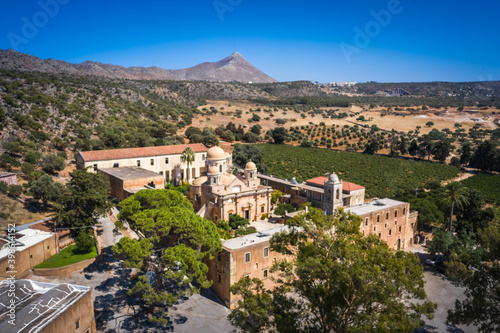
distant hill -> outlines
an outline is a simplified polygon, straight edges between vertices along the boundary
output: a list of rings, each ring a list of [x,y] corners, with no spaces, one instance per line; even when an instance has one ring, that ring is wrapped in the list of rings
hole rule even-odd
[[[114,79],[151,80],[179,80],[232,82],[230,81],[244,82],[265,83],[278,82],[267,75],[248,62],[242,55],[237,52],[217,62],[206,62],[190,68],[175,70],[169,70],[156,67],[125,67],[117,65],[107,64],[103,64],[98,62],[88,61],[78,64],[74,64],[59,60],[49,59],[44,60],[34,56],[12,50],[0,50],[0,69],[14,70],[28,72],[38,72],[56,74],[67,74],[89,76],[96,76]]]

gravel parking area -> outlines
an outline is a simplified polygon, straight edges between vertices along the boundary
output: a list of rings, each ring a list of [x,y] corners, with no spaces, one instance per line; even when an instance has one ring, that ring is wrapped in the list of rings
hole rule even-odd
[[[455,305],[455,300],[464,300],[464,289],[453,285],[449,279],[443,274],[435,270],[434,268],[426,266],[425,261],[429,256],[426,251],[426,249],[419,245],[414,245],[408,250],[418,255],[424,268],[425,290],[429,300],[437,304],[438,306],[433,320],[426,320],[427,326],[425,332],[434,332],[439,333],[443,332],[462,333],[473,333],[477,332],[477,327],[460,325],[456,326],[446,325],[446,319],[448,310],[453,309]]]

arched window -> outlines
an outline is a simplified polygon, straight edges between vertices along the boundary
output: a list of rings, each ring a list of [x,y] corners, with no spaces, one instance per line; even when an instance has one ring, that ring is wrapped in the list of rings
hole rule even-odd
[[[340,198],[340,192],[338,188],[336,191],[336,199],[339,200]]]

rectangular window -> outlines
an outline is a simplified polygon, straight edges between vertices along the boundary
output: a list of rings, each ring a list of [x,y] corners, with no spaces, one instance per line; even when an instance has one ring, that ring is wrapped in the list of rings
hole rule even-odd
[[[137,160],[137,167],[140,167],[141,165],[141,161],[139,160]]]
[[[169,158],[165,158],[165,164],[169,164]]]
[[[221,256],[219,253],[218,257],[218,261],[221,262]]]
[[[406,213],[406,208],[403,208],[403,213],[402,211],[403,217]]]
[[[373,231],[376,232],[376,227],[375,228],[374,226]]]
[[[386,220],[390,219],[389,218],[389,212],[387,212],[386,215]]]
[[[377,215],[377,223],[381,222],[380,221],[380,215]]]
[[[267,247],[265,247],[263,251],[263,257],[266,258],[269,256],[269,248]]]
[[[93,166],[94,171],[97,171],[98,170],[98,166],[99,165],[95,164]]]
[[[204,153],[202,156],[202,159],[203,161],[206,160],[206,157]]]
[[[118,168],[119,167],[119,163],[114,163],[113,166],[113,168]]]
[[[391,236],[392,232],[392,229],[389,229],[388,235]]]
[[[216,274],[218,275],[217,278],[219,284],[221,284],[221,279],[222,281],[221,274],[220,273]]]
[[[245,253],[245,263],[249,263],[250,261],[250,252],[246,252],[248,253]]]
[[[412,224],[411,222],[411,228],[413,231],[414,226],[413,222]]]
[[[50,246],[47,246],[47,250],[51,249],[50,248]]]
[[[402,228],[403,227],[399,226],[399,233],[401,233]]]
[[[79,319],[75,321],[75,330],[78,330],[80,327],[80,320]]]
[[[394,212],[394,217],[397,218],[398,216],[398,212],[397,208]]]
[[[264,269],[263,272],[263,276],[264,280],[266,278],[268,278],[268,269]]]
[[[367,218],[365,218],[365,226],[368,226],[368,223],[369,219]]]
[[[153,165],[154,165],[154,159],[150,159],[150,164]]]
[[[265,212],[264,211],[264,206],[261,206],[261,213]]]
[[[181,156],[180,160],[182,164],[184,161],[184,157]]]
[[[381,238],[381,233],[378,234],[379,238]]]

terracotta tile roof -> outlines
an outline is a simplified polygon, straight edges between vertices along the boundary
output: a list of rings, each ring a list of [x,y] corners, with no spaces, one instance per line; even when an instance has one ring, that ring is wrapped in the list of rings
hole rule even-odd
[[[349,182],[345,181],[343,181],[343,190],[348,192],[363,189],[365,189],[365,187]]]
[[[319,176],[321,177],[317,177],[310,179],[306,180],[307,183],[309,183],[321,186],[322,188],[324,184],[324,183],[327,179],[327,177]]]
[[[45,221],[43,222],[37,223],[30,226],[30,228],[47,232],[53,232],[54,228],[53,222],[51,221]],[[68,229],[64,229],[66,230],[58,230],[57,233],[59,236],[60,237],[66,236],[66,235],[70,234],[70,230]]]
[[[209,149],[199,142],[195,144],[174,145],[164,146],[133,148],[116,149],[108,150],[85,151],[80,153],[82,155],[86,162],[93,161],[98,161],[131,158],[155,156],[165,155],[182,154],[185,148],[190,147],[196,153],[201,152],[205,152]]]
[[[365,187],[349,182],[345,181],[341,181],[343,182],[343,190],[348,192],[356,190],[365,189]],[[319,177],[313,178],[305,181],[308,183],[323,187],[324,183],[328,178],[326,177],[321,176]]]

